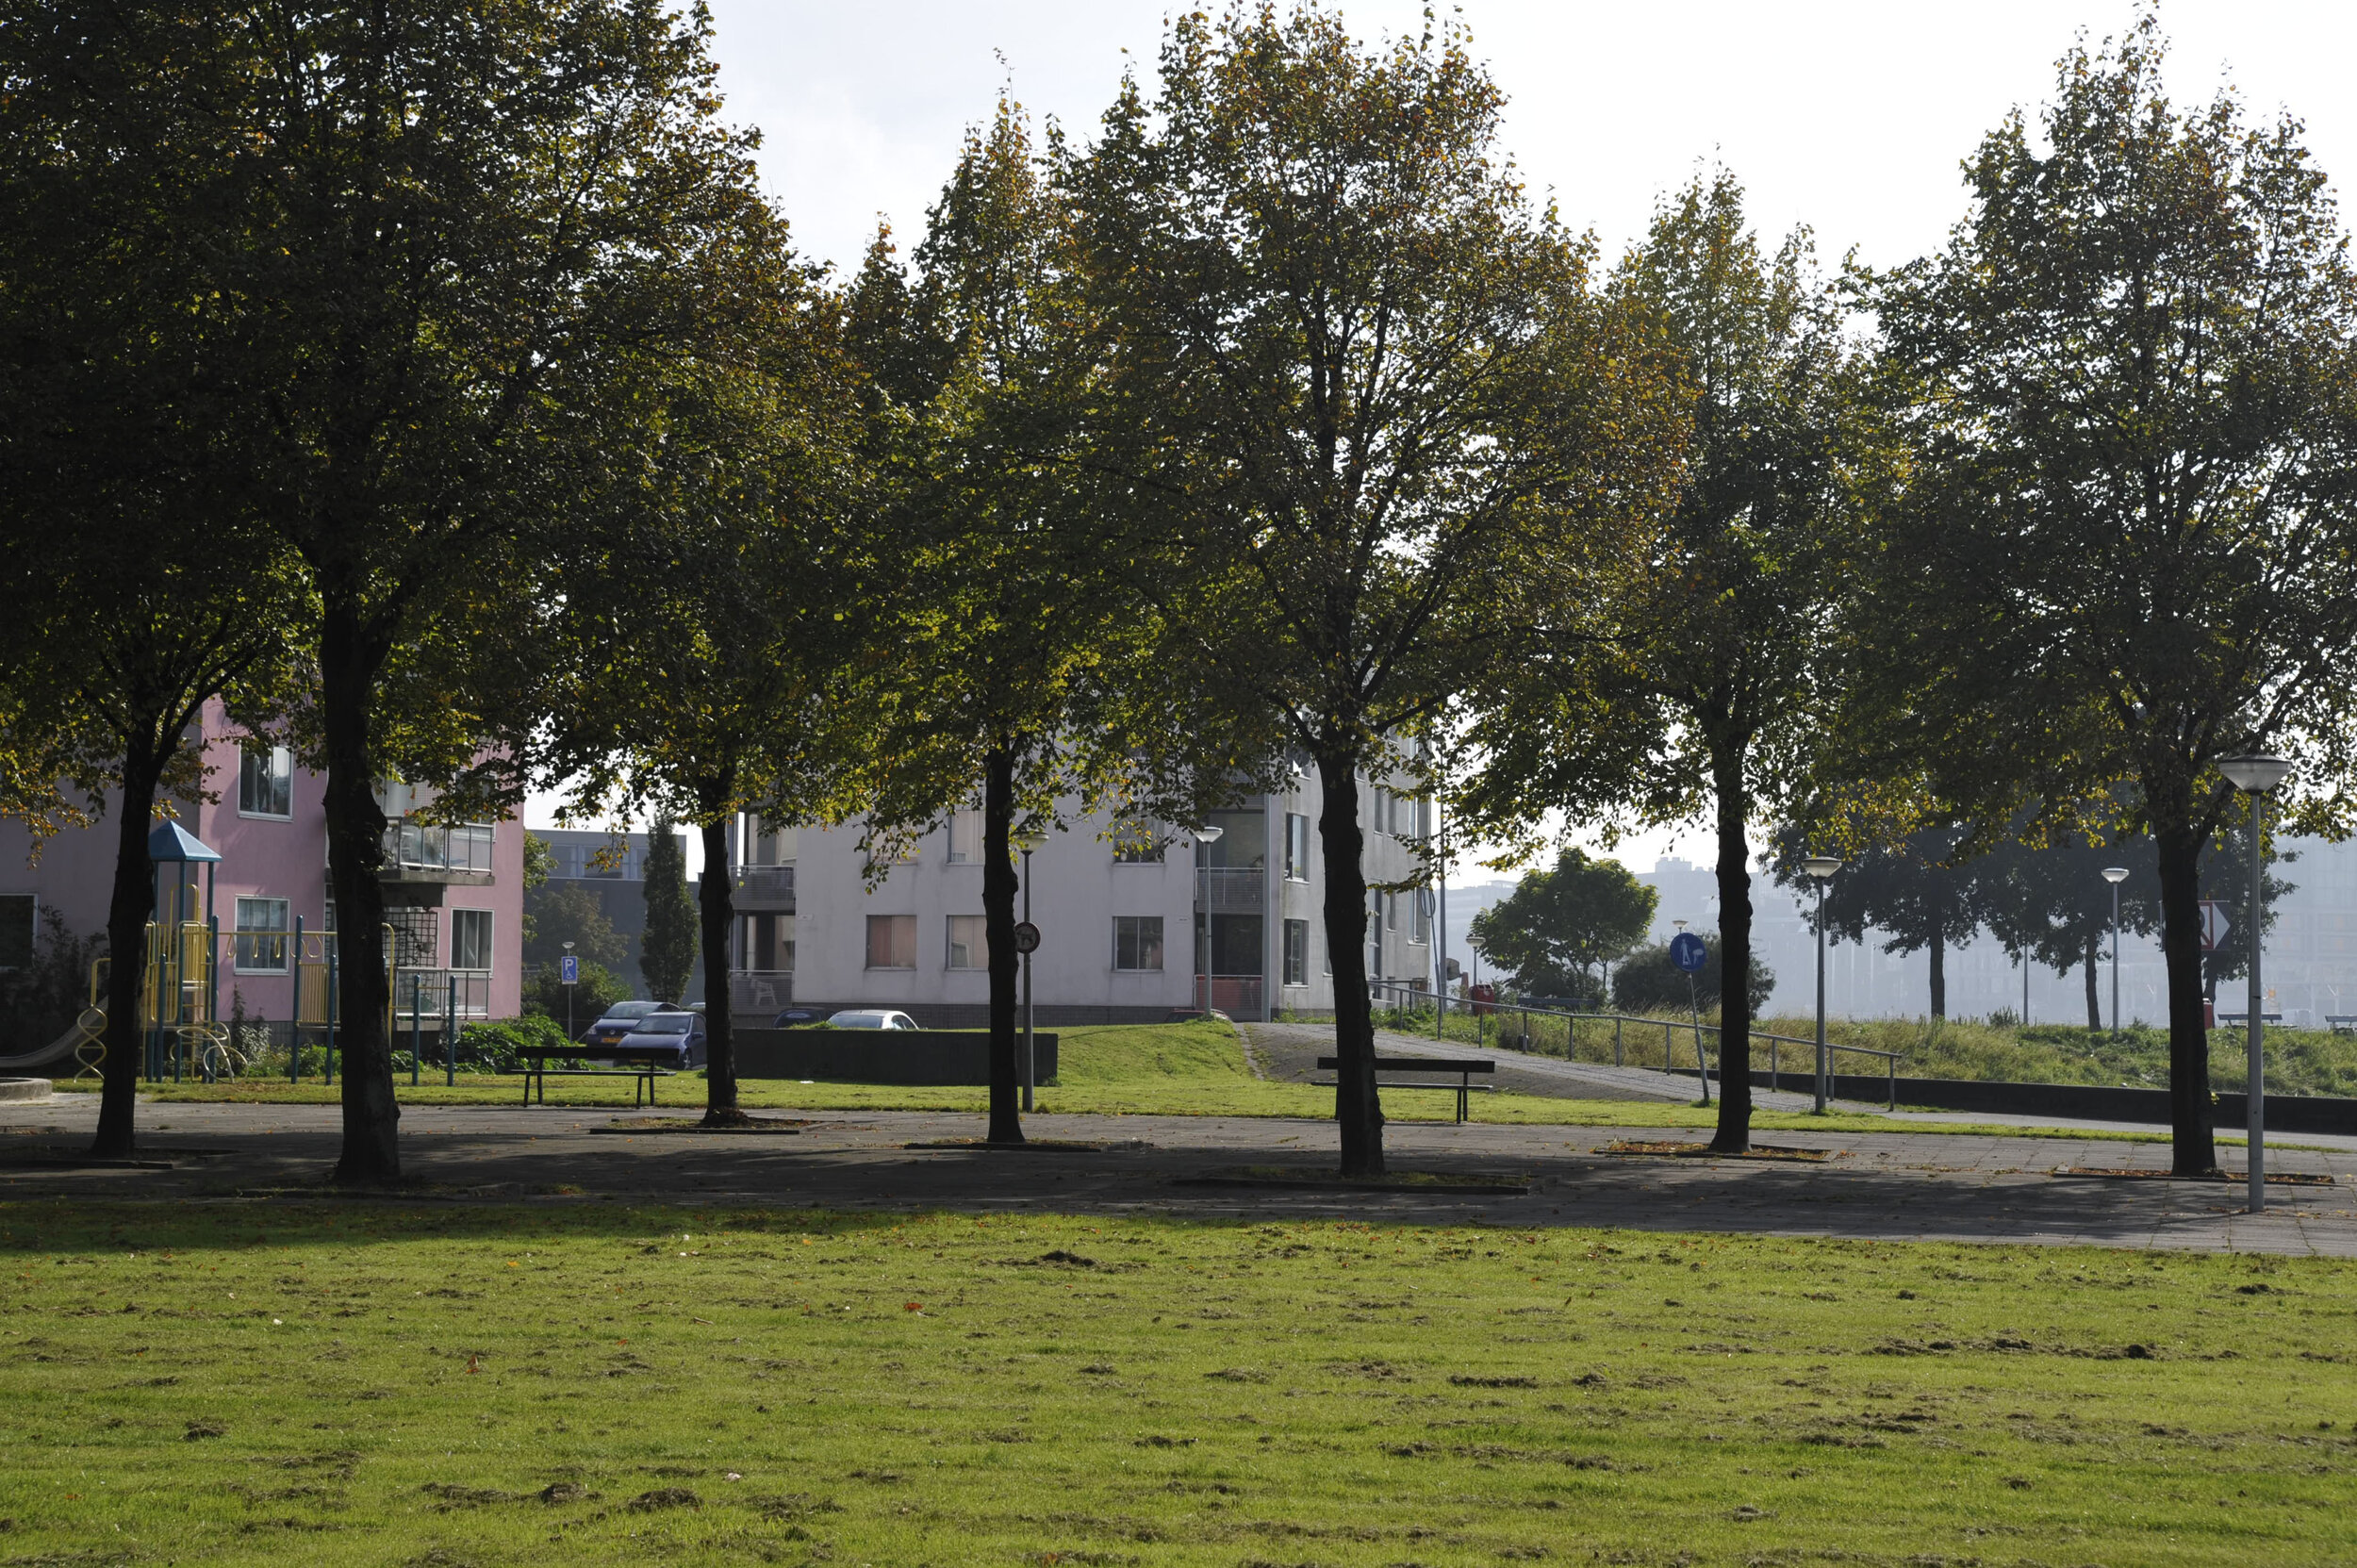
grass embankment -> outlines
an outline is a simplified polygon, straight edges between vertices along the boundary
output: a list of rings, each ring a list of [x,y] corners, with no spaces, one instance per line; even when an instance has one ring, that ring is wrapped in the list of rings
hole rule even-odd
[[[486,1208],[180,1208],[75,1203],[0,1207],[10,1270],[0,1405],[11,1458],[0,1483],[8,1561],[350,1564],[674,1563],[1491,1565],[1501,1561],[2256,1564],[2345,1563],[2357,1554],[2347,1480],[2357,1457],[2357,1388],[2328,1370],[2349,1355],[2350,1263],[2272,1258],[1376,1226]]]
[[[1042,1114],[1252,1115],[1329,1118],[1334,1105],[1331,1089],[1259,1079],[1252,1073],[1231,1026],[1201,1021],[1178,1024],[1083,1028],[1059,1032],[1060,1077],[1034,1094]],[[907,1087],[749,1079],[740,1081],[740,1103],[749,1110],[986,1112],[986,1092],[979,1087]],[[1475,1120],[1516,1124],[1697,1129],[1716,1126],[1716,1109],[1679,1104],[1568,1099],[1512,1094],[1484,1094],[1474,1100]],[[144,1085],[142,1097],[158,1102],[338,1103],[341,1086],[259,1074],[232,1082]],[[404,1104],[520,1104],[523,1081],[515,1076],[462,1075],[453,1086],[428,1070],[416,1086],[397,1076],[396,1094]],[[627,1079],[549,1075],[547,1103],[577,1107],[627,1107],[633,1087]],[[1751,1122],[1755,1131],[1888,1131],[1891,1124],[1877,1117],[1836,1114],[1823,1116],[1757,1112]],[[1453,1119],[1452,1096],[1410,1089],[1385,1097],[1386,1116],[1402,1121]],[[700,1075],[684,1075],[662,1081],[662,1104],[688,1111],[702,1105],[705,1086]],[[1943,1126],[1940,1131],[2019,1134],[2019,1128]],[[62,1089],[95,1089],[86,1083],[59,1083]]]
[[[1986,1081],[2167,1087],[2168,1053],[2167,1031],[2138,1024],[2114,1036],[2067,1025],[2008,1026],[1968,1019],[1915,1019],[1830,1020],[1830,1043],[1900,1053],[1900,1076]],[[2266,1032],[2269,1094],[2357,1097],[2357,1036],[2270,1026]],[[1508,1010],[1480,1021],[1452,1013],[1446,1037],[1472,1043],[1478,1034],[1492,1045],[1524,1036],[1536,1053],[1598,1063],[1614,1061],[1615,1027],[1609,1022],[1567,1020]],[[1662,1067],[1666,1041],[1673,1065],[1690,1070],[1695,1063],[1692,1019],[1680,1014],[1624,1023],[1618,1031],[1623,1059],[1630,1065]],[[2244,1083],[2244,1037],[2240,1031],[2218,1030],[2211,1035],[2212,1089],[2239,1092]],[[1814,1018],[1781,1016],[1758,1020],[1757,1030],[1813,1042]],[[1836,1071],[1873,1077],[1885,1072],[1880,1058],[1836,1052]],[[1782,1070],[1805,1078],[1811,1047],[1788,1043],[1781,1048]],[[1427,1036],[1433,1034],[1432,1014],[1388,1015],[1387,1026]],[[1701,1015],[1714,1064],[1718,1061],[1713,1011]],[[1764,1070],[1771,1065],[1770,1045],[1760,1040],[1754,1045],[1754,1066]]]

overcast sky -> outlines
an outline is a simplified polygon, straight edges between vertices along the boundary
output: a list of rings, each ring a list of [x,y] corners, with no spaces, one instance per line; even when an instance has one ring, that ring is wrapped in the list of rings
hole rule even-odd
[[[1724,162],[1749,186],[1754,222],[1769,235],[1807,223],[1829,260],[1854,245],[1870,265],[1894,265],[1936,246],[1963,211],[1958,164],[2008,110],[2047,97],[2055,61],[2082,29],[2093,40],[2127,29],[2136,12],[2125,0],[1995,0],[1935,5],[1917,0],[1465,0],[1459,12],[1508,98],[1503,140],[1537,198],[1553,197],[1571,224],[1594,229],[1613,255],[1642,228],[1656,199],[1709,159]],[[809,255],[849,271],[882,216],[911,243],[953,161],[964,128],[987,117],[1003,84],[1030,110],[1086,139],[1130,65],[1148,81],[1171,5],[1131,0],[712,0],[728,118],[763,130],[762,176]],[[2328,173],[2357,168],[2357,112],[2345,81],[2357,49],[2357,4],[2341,0],[2167,0],[2158,10],[2172,41],[2171,90],[2181,100],[2204,100],[2230,82],[2257,117],[2287,110],[2307,122],[2309,146]],[[1422,26],[1423,5],[1408,0],[1352,0],[1339,9],[1366,40]],[[1678,836],[1654,834],[1620,852],[1640,870]],[[1704,840],[1692,837],[1673,850],[1708,859]]]

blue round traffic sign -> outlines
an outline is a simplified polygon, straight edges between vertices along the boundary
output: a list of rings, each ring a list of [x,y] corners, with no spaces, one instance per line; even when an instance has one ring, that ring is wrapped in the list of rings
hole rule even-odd
[[[1681,933],[1673,938],[1669,946],[1669,953],[1673,964],[1680,969],[1690,974],[1698,973],[1705,967],[1706,960],[1706,948],[1702,938],[1690,933]]]

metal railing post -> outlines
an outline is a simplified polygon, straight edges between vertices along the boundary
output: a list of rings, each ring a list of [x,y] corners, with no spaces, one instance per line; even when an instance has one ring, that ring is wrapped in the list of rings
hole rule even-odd
[[[447,990],[444,1035],[443,1039],[446,1071],[446,1085],[454,1085],[454,1071],[456,1034],[455,998],[455,974],[446,976]]]
[[[300,916],[294,918],[294,939],[291,968],[292,972],[289,1037],[289,1082],[299,1081],[301,1029],[302,1025],[303,949],[304,922]]]
[[[420,1083],[420,1057],[421,1053],[421,997],[422,976],[413,973],[412,1000],[412,1085]]]
[[[334,1081],[337,1029],[339,1013],[339,953],[331,946],[327,954],[325,1033],[323,1048],[323,1082],[331,1087]]]
[[[1615,1029],[1614,1054],[1614,1064],[1617,1068],[1624,1065],[1624,1019],[1617,1014],[1614,1015]]]

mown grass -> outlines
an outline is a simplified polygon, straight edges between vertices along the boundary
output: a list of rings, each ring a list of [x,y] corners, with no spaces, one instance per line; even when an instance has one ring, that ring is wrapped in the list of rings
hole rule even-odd
[[[1326,1118],[1332,1114],[1332,1090],[1259,1078],[1252,1072],[1232,1027],[1214,1022],[1088,1028],[1060,1032],[1060,1077],[1034,1093],[1042,1114],[1232,1115]],[[743,1079],[739,1102],[752,1110],[986,1112],[986,1093],[979,1087],[917,1087]],[[1569,1099],[1513,1094],[1483,1094],[1473,1103],[1475,1120],[1511,1124],[1703,1129],[1716,1126],[1716,1108],[1641,1101]],[[298,1083],[260,1074],[232,1082],[151,1084],[142,1096],[157,1102],[338,1103],[341,1089],[314,1078]],[[522,1080],[515,1076],[461,1075],[454,1087],[429,1071],[416,1086],[397,1076],[397,1097],[411,1104],[521,1104]],[[588,1108],[628,1106],[633,1086],[625,1079],[550,1075],[547,1103]],[[1751,1122],[1755,1131],[1888,1131],[1893,1124],[1878,1116],[1836,1113],[1821,1116],[1760,1111]],[[1453,1118],[1453,1097],[1427,1089],[1386,1095],[1385,1114],[1398,1121],[1444,1121]],[[662,1081],[662,1104],[685,1111],[702,1106],[705,1087],[700,1075],[684,1075]],[[1942,1124],[1940,1131],[2036,1136],[2039,1131],[1991,1125]],[[2068,1133],[2148,1141],[2151,1133]]]
[[[0,1412],[11,1461],[0,1477],[0,1553],[14,1563],[492,1565],[540,1563],[1377,1565],[1919,1563],[2329,1564],[2356,1557],[2350,1263],[2315,1260],[1327,1223],[1228,1224],[1138,1219],[344,1205],[182,1207],[52,1203],[0,1205],[8,1313],[0,1333]]]

